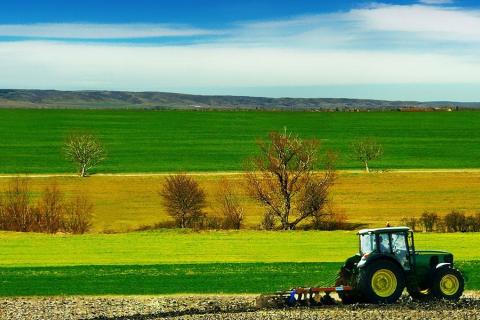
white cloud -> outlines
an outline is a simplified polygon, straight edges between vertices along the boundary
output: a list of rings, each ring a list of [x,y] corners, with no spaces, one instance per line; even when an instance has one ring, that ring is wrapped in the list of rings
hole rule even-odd
[[[468,60],[456,57],[434,54],[406,54],[385,52],[291,49],[251,48],[199,46],[177,47],[145,47],[69,44],[41,42],[18,42],[16,43],[0,43],[0,69],[2,73],[0,80],[0,87],[78,89],[114,89],[159,90],[163,88],[205,87],[276,86],[301,86],[347,84],[396,83],[451,83],[480,82],[480,61],[476,59]]]
[[[446,7],[437,7],[418,5],[403,6],[401,5],[381,5],[370,8],[354,10],[348,14],[349,18],[356,20],[367,30],[378,32],[396,32],[409,33],[405,36],[427,38],[435,40],[463,41],[467,42],[471,41],[480,42],[480,11]]]
[[[0,36],[25,37],[60,38],[73,39],[116,39],[139,38],[181,36],[194,36],[214,34],[215,32],[211,30],[201,29],[185,26],[176,26],[153,24],[81,24],[69,23],[61,24],[58,23],[54,24],[24,24],[0,25]]]
[[[424,4],[431,5],[436,5],[451,4],[455,1],[451,0],[420,0],[419,2]]]

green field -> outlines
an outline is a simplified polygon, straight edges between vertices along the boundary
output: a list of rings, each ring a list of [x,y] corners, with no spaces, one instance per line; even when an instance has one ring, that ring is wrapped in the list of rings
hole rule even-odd
[[[7,296],[27,295],[122,294],[224,293],[257,293],[274,291],[300,285],[317,285],[331,282],[339,266],[344,259],[356,251],[357,240],[354,232],[266,232],[252,231],[230,232],[196,232],[170,230],[122,234],[70,236],[12,233],[0,233],[0,295]],[[477,271],[480,266],[480,252],[476,249],[480,244],[479,234],[417,234],[417,249],[442,249],[452,251],[467,279],[467,289],[480,289],[480,278]]]
[[[285,126],[304,137],[316,137],[322,140],[324,147],[340,152],[339,168],[360,168],[348,158],[349,145],[355,137],[376,136],[384,146],[385,156],[383,160],[372,164],[372,168],[474,168],[479,166],[480,152],[480,112],[447,112],[409,113],[393,112],[349,113],[283,112],[223,112],[103,110],[25,110],[5,109],[0,111],[0,173],[46,173],[71,172],[73,167],[63,159],[61,151],[63,141],[70,132],[85,131],[97,134],[105,143],[109,158],[98,168],[96,172],[153,172],[176,171],[220,171],[241,170],[244,159],[256,152],[255,141],[273,130],[282,130]]]

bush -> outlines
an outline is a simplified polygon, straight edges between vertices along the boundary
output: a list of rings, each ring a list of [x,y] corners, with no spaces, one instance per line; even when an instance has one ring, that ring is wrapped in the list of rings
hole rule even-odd
[[[432,232],[434,231],[439,219],[438,214],[434,212],[431,212],[425,211],[420,218],[419,221],[423,228],[425,232]]]
[[[444,218],[445,227],[447,232],[467,232],[468,230],[466,221],[467,222],[465,214],[456,210],[452,210],[451,212],[447,214]]]
[[[244,209],[241,207],[239,199],[235,192],[234,188],[228,180],[222,179],[220,183],[219,191],[218,192],[217,201],[220,207],[220,212],[223,219],[220,226],[224,229],[241,229],[244,217]]]
[[[480,232],[480,213],[476,213],[475,215],[469,216],[467,217],[467,221],[468,231],[471,232]]]
[[[93,205],[83,196],[77,196],[68,203],[66,204],[63,225],[65,231],[70,233],[77,234],[82,234],[91,229],[92,223],[91,224],[92,219]]]
[[[184,174],[177,174],[166,178],[162,189],[159,193],[163,200],[164,205],[167,209],[167,213],[175,219],[177,227],[184,228],[190,227],[195,228],[201,223],[205,215],[202,211],[206,206],[206,199],[205,192],[193,178]]]
[[[262,218],[262,220],[260,224],[260,229],[263,230],[274,230],[276,227],[276,220],[274,215],[272,211],[267,210],[264,214]]]
[[[89,230],[91,223],[91,218],[92,206],[85,197],[77,197],[69,203],[65,203],[63,194],[55,183],[45,188],[38,201],[36,206],[32,205],[31,197],[30,196],[31,192],[27,180],[18,178],[11,181],[4,196],[0,201],[0,230],[27,232],[31,231],[38,232],[55,233],[59,231],[63,231],[75,233],[83,233]]]
[[[29,190],[28,180],[24,179],[16,178],[9,183],[2,202],[0,216],[0,225],[3,230],[23,232],[33,231],[35,223],[35,208],[31,205],[30,188]]]
[[[37,205],[35,217],[35,227],[36,231],[51,233],[56,233],[61,229],[64,216],[64,197],[62,192],[58,188],[57,184],[55,183],[50,186],[46,187]]]
[[[306,229],[323,230],[328,231],[349,229],[350,225],[347,221],[347,217],[341,210],[334,208],[332,204],[330,203],[325,206],[325,210],[320,213],[313,216],[312,219],[312,223],[306,227]]]
[[[223,228],[223,220],[221,217],[215,216],[209,216],[205,215],[203,218],[197,225],[194,229],[197,230],[219,230]]]
[[[418,223],[418,219],[414,217],[405,217],[401,219],[401,224],[406,226],[410,228],[411,230],[416,231],[417,229]]]

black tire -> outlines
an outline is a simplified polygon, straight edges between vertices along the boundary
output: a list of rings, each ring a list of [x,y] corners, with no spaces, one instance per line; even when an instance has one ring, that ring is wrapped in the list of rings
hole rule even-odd
[[[430,288],[428,289],[422,290],[418,288],[409,288],[407,285],[407,291],[413,300],[421,302],[426,302],[431,301],[434,297]]]
[[[371,264],[361,269],[358,280],[358,286],[359,290],[366,302],[373,303],[383,303],[388,304],[395,303],[402,294],[405,287],[405,280],[404,271],[394,262],[387,260],[378,260],[371,263]]]
[[[432,293],[435,298],[455,301],[459,299],[462,295],[464,290],[464,280],[463,276],[460,271],[454,268],[450,267],[444,267],[437,270],[434,275],[432,289]]]

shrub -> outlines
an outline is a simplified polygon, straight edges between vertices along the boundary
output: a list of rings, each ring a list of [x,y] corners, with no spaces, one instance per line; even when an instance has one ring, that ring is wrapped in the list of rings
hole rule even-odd
[[[423,227],[424,231],[429,232],[430,232],[434,231],[435,227],[438,222],[439,218],[437,213],[425,211],[422,215],[419,220],[420,223]]]
[[[312,219],[312,223],[306,227],[306,229],[323,230],[328,231],[349,229],[350,227],[347,221],[347,216],[340,210],[336,208],[330,203],[325,206],[325,210],[320,213],[313,216]]]
[[[235,192],[234,188],[228,180],[222,179],[218,192],[217,201],[220,207],[220,212],[223,218],[220,226],[224,229],[241,229],[244,216],[244,209],[241,207],[239,199]]]
[[[418,220],[417,218],[413,217],[405,217],[401,219],[401,224],[402,224],[408,227],[412,230],[415,231],[417,230]]]
[[[260,229],[265,230],[274,230],[276,227],[276,220],[274,214],[270,211],[268,210],[264,212],[261,223],[260,224]]]
[[[2,203],[0,217],[0,224],[3,230],[25,232],[33,230],[35,222],[34,215],[35,217],[35,210],[31,204],[30,191],[27,179],[16,178],[11,181],[10,182],[5,193]]]
[[[195,229],[198,230],[219,230],[223,228],[223,220],[221,217],[204,215],[203,219],[200,221]]]
[[[91,229],[92,223],[92,218],[93,206],[88,200],[85,196],[77,196],[65,205],[65,212],[63,224],[64,230],[71,233],[78,234],[82,234],[86,232]]]
[[[37,205],[35,216],[35,227],[36,231],[51,233],[56,233],[61,229],[64,216],[64,198],[63,194],[59,189],[56,183],[55,183],[50,186],[47,186],[44,190],[42,195]]]
[[[466,222],[467,222],[465,214],[456,210],[452,210],[451,212],[447,214],[444,218],[445,227],[447,232],[464,232],[468,231],[467,225]]]
[[[91,226],[91,216],[93,207],[85,196],[80,196],[75,198],[67,204],[64,199],[64,195],[55,183],[45,188],[38,201],[36,207],[31,204],[30,190],[27,179],[12,179],[8,187],[4,197],[0,199],[0,229],[2,230],[26,232],[31,231],[40,232],[55,233],[62,230],[67,232],[78,233],[83,233],[89,230]]]
[[[206,199],[205,192],[193,178],[184,174],[177,174],[166,178],[162,189],[159,193],[163,200],[164,205],[167,209],[167,213],[175,219],[177,227],[184,228],[191,227],[196,228],[206,215],[202,212],[206,205]]]

